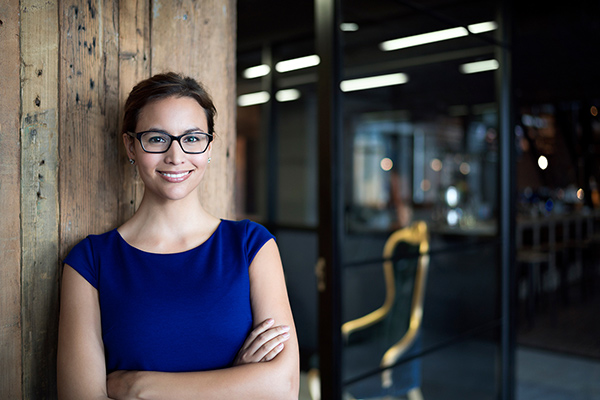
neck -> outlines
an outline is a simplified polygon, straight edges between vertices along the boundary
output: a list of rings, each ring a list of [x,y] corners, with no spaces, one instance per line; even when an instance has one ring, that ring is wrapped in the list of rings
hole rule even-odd
[[[202,206],[198,195],[191,195],[179,200],[158,200],[145,194],[139,207],[135,214],[130,221],[139,227],[156,232],[162,232],[166,234],[184,235],[188,232],[196,230],[213,218]]]
[[[139,208],[132,218],[118,228],[120,234],[129,244],[142,250],[160,253],[172,253],[184,251],[196,247],[208,239],[220,224],[220,220],[211,215],[203,209],[198,196],[189,196],[185,199],[174,201],[155,201],[149,196],[144,196]]]

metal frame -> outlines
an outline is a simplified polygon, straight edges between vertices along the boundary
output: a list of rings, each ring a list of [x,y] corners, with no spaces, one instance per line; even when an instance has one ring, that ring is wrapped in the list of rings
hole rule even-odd
[[[499,371],[500,395],[502,400],[513,400],[515,396],[516,311],[516,269],[515,230],[516,212],[515,147],[513,115],[512,71],[510,46],[511,40],[511,0],[499,2],[498,16],[499,24],[498,40],[500,44],[497,48],[496,54],[500,67],[496,76],[497,82],[499,126],[499,151],[500,155],[499,176],[499,201],[500,209],[498,218],[499,224],[500,254],[500,311],[501,315],[500,338],[500,366]]]
[[[316,48],[321,61],[318,67],[318,86],[319,182],[319,261],[317,265],[319,300],[318,336],[319,340],[319,368],[321,372],[321,398],[334,400],[342,398],[341,363],[341,244],[343,228],[342,183],[341,129],[340,94],[339,84],[341,71],[340,64],[339,0],[315,0]]]

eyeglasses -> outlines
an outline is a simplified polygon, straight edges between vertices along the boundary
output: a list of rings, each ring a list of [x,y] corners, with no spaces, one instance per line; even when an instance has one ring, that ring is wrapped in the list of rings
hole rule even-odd
[[[142,131],[144,132],[134,133],[128,132],[129,135],[137,138],[140,142],[142,149],[148,153],[164,153],[169,150],[173,141],[177,141],[185,153],[192,154],[199,154],[203,153],[207,150],[210,143],[213,139],[213,135],[199,131],[187,133],[180,136],[175,136],[163,131]]]

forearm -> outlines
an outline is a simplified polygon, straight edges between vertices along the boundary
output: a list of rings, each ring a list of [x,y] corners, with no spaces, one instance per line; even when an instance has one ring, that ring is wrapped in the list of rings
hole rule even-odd
[[[298,366],[290,364],[290,360],[276,359],[270,362],[247,364],[219,370],[182,373],[140,372],[133,373],[131,391],[134,398],[146,400],[166,400],[175,399],[179,400],[194,399],[232,399],[242,398],[250,400],[255,399],[267,399],[281,400],[298,398]]]
[[[100,323],[100,314],[97,290],[90,285],[83,277],[70,267],[66,266],[63,272],[57,360],[57,384],[58,400],[108,400],[106,382],[106,370]]]

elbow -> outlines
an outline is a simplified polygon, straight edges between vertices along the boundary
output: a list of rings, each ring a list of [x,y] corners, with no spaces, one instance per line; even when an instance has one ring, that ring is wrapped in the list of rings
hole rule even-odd
[[[298,374],[294,374],[293,376],[288,379],[286,387],[284,391],[282,399],[297,400],[299,396],[299,376]]]
[[[275,388],[272,387],[271,393],[274,400],[298,400],[299,394],[299,368],[295,368],[290,371],[285,368],[281,368],[276,381],[279,383]]]
[[[283,382],[279,390],[273,392],[275,395],[274,399],[279,400],[298,400],[299,396],[299,383],[297,379],[291,379]]]

